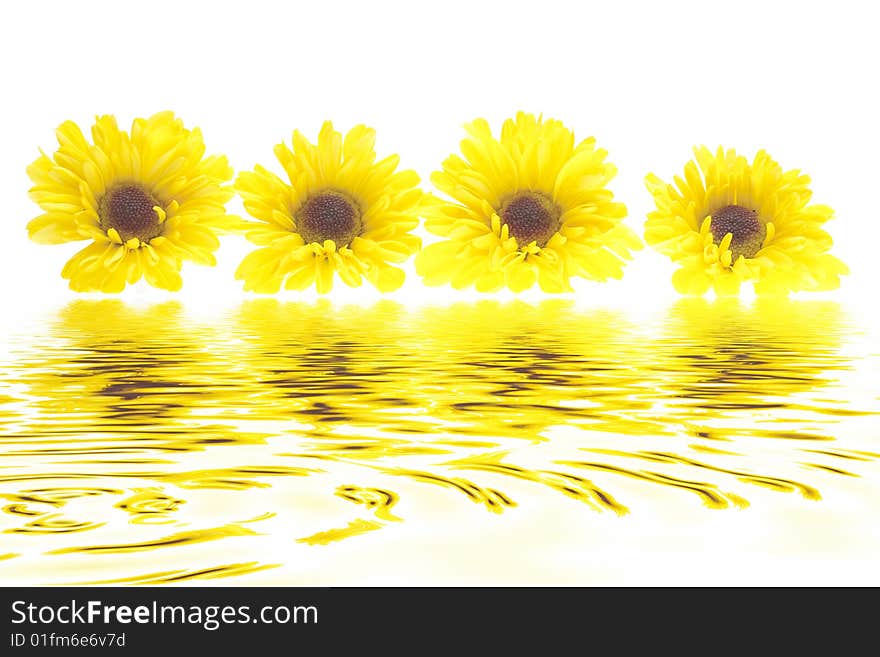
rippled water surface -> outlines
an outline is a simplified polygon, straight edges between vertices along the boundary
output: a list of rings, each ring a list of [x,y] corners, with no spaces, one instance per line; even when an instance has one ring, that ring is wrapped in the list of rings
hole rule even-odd
[[[193,316],[177,301],[138,308],[116,300],[78,300],[50,314],[12,323],[4,330],[5,356],[0,365],[0,582],[7,584],[144,583],[252,584],[567,583],[878,581],[873,556],[880,547],[880,458],[877,344],[833,302],[717,303],[684,300],[654,315],[580,309],[566,301],[464,304],[413,309],[386,301],[366,308],[257,299],[210,317]]]

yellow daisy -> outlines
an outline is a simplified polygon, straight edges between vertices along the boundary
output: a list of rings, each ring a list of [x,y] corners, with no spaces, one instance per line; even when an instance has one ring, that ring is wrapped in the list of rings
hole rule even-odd
[[[259,165],[251,172],[240,173],[235,186],[244,200],[245,209],[260,222],[249,222],[246,238],[260,247],[245,257],[236,273],[246,290],[272,294],[281,288],[301,290],[314,285],[321,294],[331,291],[335,273],[348,286],[360,286],[364,277],[383,293],[399,288],[404,280],[404,272],[393,264],[405,262],[420,246],[420,238],[409,233],[419,224],[418,214],[425,195],[418,187],[419,177],[410,170],[395,172],[400,156],[392,155],[377,162],[374,149],[375,130],[362,125],[355,126],[344,138],[329,121],[324,123],[315,146],[295,130],[292,150],[282,143],[273,150],[286,172],[289,183]]]
[[[426,209],[426,229],[446,239],[427,246],[416,258],[416,268],[428,285],[450,284],[459,290],[473,285],[481,292],[493,292],[506,286],[520,292],[537,283],[545,292],[571,291],[569,277],[578,276],[599,281],[622,277],[624,263],[641,244],[634,233],[621,223],[627,212],[623,204],[614,202],[612,192],[604,187],[616,174],[616,167],[605,161],[606,151],[597,148],[593,137],[576,144],[573,132],[558,121],[521,112],[504,123],[499,139],[493,136],[488,122],[480,118],[464,127],[469,136],[461,142],[462,157],[453,154],[431,178],[435,186],[454,200],[430,204]]]
[[[673,275],[673,284],[680,293],[701,295],[711,287],[720,295],[736,295],[744,281],[753,281],[757,294],[783,294],[791,291],[832,289],[839,286],[839,275],[848,273],[847,266],[829,253],[833,241],[821,226],[834,215],[830,206],[810,205],[809,177],[797,170],[785,171],[764,151],[759,151],[751,163],[732,149],[719,148],[714,155],[705,147],[695,148],[696,160],[685,165],[684,178],[675,176],[675,185],[666,184],[653,174],[647,175],[646,182],[658,209],[648,215],[645,230],[646,242],[681,266]]]
[[[61,272],[73,290],[116,292],[144,277],[150,285],[174,291],[181,287],[180,269],[184,259],[207,265],[215,265],[214,252],[219,245],[216,232],[234,227],[235,217],[226,215],[224,204],[235,194],[227,184],[233,173],[225,156],[204,156],[205,146],[199,129],[188,130],[172,112],[160,112],[146,119],[134,119],[130,134],[119,129],[113,116],[97,117],[90,144],[74,122],[64,122],[57,130],[59,148],[51,158],[43,154],[27,168],[34,185],[29,195],[46,212],[28,223],[29,236],[37,242],[51,244],[90,239],[92,243],[71,257]]]

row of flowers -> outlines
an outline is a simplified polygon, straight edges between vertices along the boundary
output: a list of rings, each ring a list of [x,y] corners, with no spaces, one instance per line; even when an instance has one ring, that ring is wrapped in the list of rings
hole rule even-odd
[[[427,284],[491,292],[507,287],[518,292],[536,285],[550,293],[570,291],[572,276],[599,281],[622,278],[625,263],[643,243],[623,221],[627,210],[606,187],[617,171],[592,137],[579,142],[561,122],[521,112],[505,122],[498,137],[483,118],[468,124],[460,155],[450,155],[430,180],[446,198],[422,191],[417,173],[399,169],[397,154],[376,161],[375,131],[360,124],[344,135],[325,122],[314,145],[296,130],[291,143],[274,147],[286,180],[260,165],[236,178],[225,156],[206,156],[201,131],[187,128],[169,111],[133,121],[130,133],[120,129],[112,116],[97,117],[90,142],[73,121],[57,128],[59,148],[51,157],[43,153],[27,170],[34,183],[30,196],[45,212],[28,223],[30,238],[41,243],[92,241],[68,261],[61,274],[75,291],[117,292],[143,278],[154,287],[179,290],[183,261],[214,265],[219,233],[242,232],[257,248],[245,257],[235,273],[247,290],[262,293],[315,286],[320,294],[330,291],[336,277],[349,286],[360,286],[365,279],[383,292],[399,288],[405,279],[400,265],[414,255],[416,269]],[[809,178],[797,170],[785,171],[762,150],[750,162],[734,150],[699,148],[672,185],[651,174],[645,181],[657,204],[645,223],[644,241],[677,263],[673,286],[683,294],[737,294],[743,282],[752,282],[759,295],[836,288],[847,267],[829,252],[833,241],[821,226],[834,214],[828,206],[810,204]],[[238,191],[252,220],[226,214],[225,205]],[[425,230],[441,238],[424,247],[413,232],[423,218]]]

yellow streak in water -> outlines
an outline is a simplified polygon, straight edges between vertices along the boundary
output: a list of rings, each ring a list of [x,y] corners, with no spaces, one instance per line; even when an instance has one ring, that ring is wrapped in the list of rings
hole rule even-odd
[[[186,500],[169,496],[156,487],[138,488],[133,489],[134,494],[121,501],[114,506],[132,514],[131,522],[138,523],[153,524],[173,522],[169,515],[177,511],[180,505],[184,504]]]
[[[59,514],[50,514],[42,514],[36,519],[21,526],[4,530],[8,533],[35,534],[53,534],[66,533],[90,530],[98,528],[106,524],[102,522],[79,521],[67,518]]]
[[[438,485],[458,490],[467,496],[471,501],[485,505],[488,510],[497,513],[501,513],[505,507],[513,507],[517,504],[501,492],[488,488],[484,488],[471,481],[460,478],[452,478],[429,472],[404,469],[387,468],[382,471],[389,474],[407,477],[416,481]]]
[[[352,521],[345,527],[319,532],[310,536],[297,539],[297,542],[313,545],[324,545],[369,532],[380,529],[384,526],[381,522],[362,519],[357,519]]]
[[[373,510],[376,517],[383,520],[392,521],[402,521],[400,518],[391,513],[391,508],[400,500],[396,493],[386,490],[370,488],[363,488],[349,485],[337,488],[336,495],[357,504],[362,504]]]
[[[601,463],[577,461],[558,461],[563,465],[615,473],[641,480],[682,489],[697,494],[709,508],[718,509],[728,508],[731,504],[741,508],[748,506],[748,502],[733,493],[725,493],[718,490],[716,484],[686,480],[657,472],[647,471],[637,471]]]
[[[177,547],[186,545],[235,537],[257,535],[254,531],[234,524],[220,527],[176,533],[156,540],[125,544],[80,546],[53,550],[48,554],[85,553],[122,553],[143,551],[163,547]]]
[[[668,453],[654,452],[638,452],[632,453],[618,450],[587,448],[590,452],[642,459],[655,462],[684,464],[717,472],[734,475],[741,480],[750,483],[785,492],[798,491],[808,499],[817,500],[821,497],[815,488],[802,483],[777,477],[757,475],[737,470],[710,465],[687,457]]]
[[[599,510],[603,507],[610,509],[621,515],[627,514],[628,509],[617,502],[611,494],[598,488],[590,481],[569,473],[530,470],[522,467],[501,462],[507,452],[494,453],[479,454],[448,462],[444,464],[453,468],[488,471],[540,483],[590,505]]]

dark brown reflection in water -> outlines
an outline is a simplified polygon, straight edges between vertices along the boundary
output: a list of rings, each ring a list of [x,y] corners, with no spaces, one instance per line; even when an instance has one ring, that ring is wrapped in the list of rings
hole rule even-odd
[[[248,577],[288,567],[300,552],[379,536],[393,552],[400,530],[442,526],[445,536],[472,530],[452,516],[477,507],[497,515],[550,514],[574,502],[582,513],[609,512],[633,523],[636,510],[661,490],[670,504],[724,510],[774,502],[764,491],[799,497],[803,504],[821,503],[823,488],[877,475],[878,450],[870,424],[878,409],[877,397],[863,392],[864,374],[877,367],[856,330],[833,303],[776,301],[767,303],[680,301],[661,316],[632,316],[612,310],[583,310],[566,301],[497,303],[492,301],[412,309],[387,301],[368,307],[259,300],[247,301],[219,318],[192,317],[179,302],[139,308],[115,300],[71,302],[50,321],[7,336],[10,348],[0,371],[0,538],[0,571],[34,583],[155,583]]]

